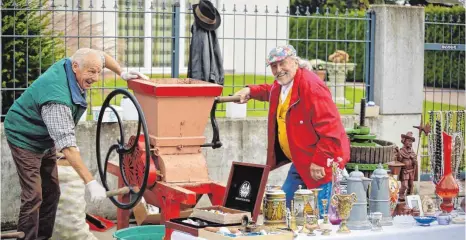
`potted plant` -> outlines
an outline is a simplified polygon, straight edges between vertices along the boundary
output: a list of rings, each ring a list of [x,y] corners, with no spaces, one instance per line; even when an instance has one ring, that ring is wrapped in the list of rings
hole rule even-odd
[[[322,64],[316,64],[318,65],[313,65],[313,72],[319,76],[319,78],[323,80],[324,82],[326,78],[326,73],[327,73]]]

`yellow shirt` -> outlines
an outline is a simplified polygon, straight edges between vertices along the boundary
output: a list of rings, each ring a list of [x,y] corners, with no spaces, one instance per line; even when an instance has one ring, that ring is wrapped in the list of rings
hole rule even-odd
[[[281,93],[280,95],[279,106],[278,104],[277,111],[278,136],[280,146],[286,157],[287,156],[291,161],[291,155],[290,151],[289,146],[286,129],[286,114],[289,106],[291,95],[291,88],[290,91],[287,95],[286,99],[282,103]]]

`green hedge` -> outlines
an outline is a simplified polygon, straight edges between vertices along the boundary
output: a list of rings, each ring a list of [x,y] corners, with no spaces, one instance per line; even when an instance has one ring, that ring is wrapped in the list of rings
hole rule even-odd
[[[425,66],[424,77],[426,86],[430,86],[459,89],[465,89],[465,52],[455,51],[425,51],[424,66]],[[442,43],[465,44],[465,9],[461,7],[448,8],[435,6],[429,6],[425,8],[426,18],[426,22],[434,22],[445,23],[462,24],[464,25],[438,24],[426,24],[425,33],[425,43]]]
[[[320,14],[311,14],[315,17],[290,17],[289,23],[290,27],[289,36],[290,39],[310,39],[314,41],[291,40],[290,42],[296,49],[301,57],[309,59],[319,59],[327,61],[329,56],[337,50],[342,50],[348,53],[350,57],[349,61],[357,64],[354,72],[348,74],[347,81],[363,81],[364,77],[365,45],[365,32],[368,21],[363,19],[366,15],[365,11],[352,10],[348,12],[348,17],[341,12],[336,16],[336,8],[330,8],[328,16],[321,9]],[[349,17],[354,19],[346,19]],[[349,42],[345,40],[354,41]]]
[[[299,55],[303,58],[328,60],[328,56],[338,49],[346,51],[350,56],[350,62],[355,62],[357,66],[354,73],[350,73],[347,78],[347,81],[355,81],[362,82],[364,78],[364,64],[366,48],[364,42],[354,43],[346,43],[345,39],[363,41],[366,39],[366,20],[355,20],[346,18],[362,18],[366,17],[366,11],[362,10],[352,10],[348,12],[348,17],[341,13],[335,15],[336,8],[331,8],[328,15],[321,11],[320,14],[312,14],[312,16],[319,16],[322,18],[310,17],[290,17],[289,23],[290,25],[289,38],[291,39],[290,43],[296,47]],[[434,86],[434,81],[436,87],[448,87],[465,89],[465,53],[457,51],[426,51],[424,60],[425,70],[425,82],[426,86]],[[441,43],[445,39],[445,43],[450,43],[465,44],[465,30],[464,25],[460,26],[444,25],[445,26],[426,25],[425,43]],[[452,16],[455,23],[464,23],[465,9],[461,7],[452,7],[452,8],[433,6],[426,6],[425,12],[431,22],[436,13],[439,22],[443,14],[447,23]],[[308,42],[294,39],[309,39],[314,40]],[[331,18],[324,18],[327,16]]]

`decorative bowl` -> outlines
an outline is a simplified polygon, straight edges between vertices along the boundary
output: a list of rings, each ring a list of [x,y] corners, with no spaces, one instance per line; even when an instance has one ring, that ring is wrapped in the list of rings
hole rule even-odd
[[[434,222],[437,218],[432,216],[417,216],[413,217],[420,226],[430,226],[430,223]]]

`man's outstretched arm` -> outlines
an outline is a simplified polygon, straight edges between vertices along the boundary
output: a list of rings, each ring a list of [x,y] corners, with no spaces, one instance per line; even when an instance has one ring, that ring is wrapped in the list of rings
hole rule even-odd
[[[75,130],[74,132],[75,127],[70,108],[65,105],[57,103],[48,103],[42,107],[41,112],[42,117],[51,137],[54,141],[56,149],[64,154],[66,159],[75,170],[84,182],[91,195],[91,201],[100,200],[106,198],[106,191],[94,178],[89,170],[84,163],[82,159],[76,143]]]
[[[120,64],[112,57],[108,54],[104,52],[101,51],[102,58],[103,68],[107,68],[123,78],[124,80],[137,79],[141,79],[148,80],[149,78],[145,75],[136,71],[132,71],[126,72],[127,71],[122,71]]]

